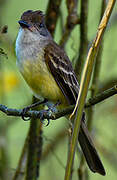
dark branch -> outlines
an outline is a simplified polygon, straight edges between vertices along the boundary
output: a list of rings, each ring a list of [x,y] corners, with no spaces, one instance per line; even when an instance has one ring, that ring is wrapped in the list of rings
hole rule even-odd
[[[80,22],[80,21],[77,14],[77,2],[79,1],[75,0],[68,0],[66,1],[68,12],[68,14],[66,24],[64,30],[64,32],[61,38],[60,42],[60,46],[64,48],[65,45],[67,41],[70,36],[71,33],[75,26],[76,25]]]
[[[87,103],[85,104],[85,108],[87,108],[100,102],[116,94],[117,94],[117,85],[97,95],[93,98],[89,99]],[[61,117],[66,115],[71,114],[74,108],[74,105],[72,105],[65,109],[61,110],[62,111],[52,113],[48,111],[43,114],[43,117],[45,119],[50,119],[55,120]],[[0,104],[0,111],[1,111],[8,115],[9,116],[22,116],[22,109],[13,109],[9,108],[4,105]],[[43,111],[39,111],[31,110],[25,113],[25,117],[40,118],[42,117],[42,115]]]
[[[29,134],[28,139],[27,160],[26,171],[25,180],[35,180],[39,178],[40,167],[40,163],[42,148],[42,141],[43,143],[42,136],[42,123],[38,120],[34,119],[36,118],[32,116],[30,122]],[[34,96],[33,99],[33,103],[36,103],[37,100]]]
[[[60,7],[61,3],[62,0],[49,0],[49,1],[46,13],[46,24],[48,29],[52,36],[54,36],[54,34],[56,26],[60,11]]]
[[[116,94],[117,94],[117,85],[111,88],[106,90],[92,98],[89,99],[85,106],[86,108],[101,102],[102,101]]]
[[[81,7],[80,22],[80,43],[79,52],[79,56],[77,60],[76,59],[75,72],[77,76],[78,80],[80,80],[80,78],[82,70],[84,63],[84,62],[86,58],[88,43],[88,34],[87,36],[88,32],[87,33],[88,29],[87,27],[88,13],[88,0],[83,0],[85,1],[81,1]]]

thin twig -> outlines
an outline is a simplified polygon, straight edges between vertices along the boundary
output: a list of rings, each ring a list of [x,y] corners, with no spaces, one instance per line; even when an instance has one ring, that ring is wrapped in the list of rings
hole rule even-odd
[[[85,106],[86,107],[90,107],[92,105],[96,104],[96,103],[98,99],[98,103],[104,100],[105,99],[109,98],[110,97],[115,94],[115,91],[117,91],[117,86],[115,86],[111,88],[106,90],[99,94],[98,94],[92,98],[89,99]]]

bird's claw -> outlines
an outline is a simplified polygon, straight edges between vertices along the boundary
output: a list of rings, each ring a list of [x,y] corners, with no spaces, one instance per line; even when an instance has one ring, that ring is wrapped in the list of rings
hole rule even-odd
[[[48,115],[48,117],[51,116],[52,112],[50,109],[46,109],[48,110],[41,110],[40,113],[40,120],[42,124],[45,124],[44,120],[45,120],[45,115]],[[47,122],[46,126],[48,126],[50,123],[50,119],[48,118],[47,120],[46,118]]]
[[[30,117],[25,117],[25,115],[29,110],[31,108],[28,107],[26,107],[22,109],[21,116],[24,121],[26,121],[30,120]]]
[[[55,109],[54,107],[51,107],[46,110],[41,110],[39,114],[39,116],[41,123],[45,124],[44,120],[45,120],[45,115],[48,116],[48,118],[46,118],[47,122],[46,126],[48,126],[50,123],[50,118],[49,117],[51,117],[52,113],[57,111]],[[21,116],[24,121],[26,121],[30,120],[30,117],[26,117],[25,114],[30,110],[30,106],[26,106],[28,107],[23,108],[21,114]]]

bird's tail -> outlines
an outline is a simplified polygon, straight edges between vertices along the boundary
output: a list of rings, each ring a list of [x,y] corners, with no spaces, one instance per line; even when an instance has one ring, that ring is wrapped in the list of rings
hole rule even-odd
[[[107,174],[105,172],[105,170],[101,161],[97,152],[90,136],[87,128],[84,121],[81,121],[81,123],[79,135],[78,139],[82,150],[88,165],[91,170],[91,171],[96,172],[102,175],[103,175]]]

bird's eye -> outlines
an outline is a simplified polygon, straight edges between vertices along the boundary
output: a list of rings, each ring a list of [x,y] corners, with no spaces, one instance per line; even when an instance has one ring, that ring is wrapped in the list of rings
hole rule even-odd
[[[39,26],[41,29],[43,27],[43,23],[40,23]]]

